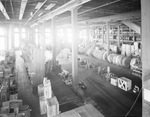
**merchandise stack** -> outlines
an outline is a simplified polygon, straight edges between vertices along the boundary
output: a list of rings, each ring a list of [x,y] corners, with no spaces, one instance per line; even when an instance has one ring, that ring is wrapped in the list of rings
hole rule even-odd
[[[15,52],[13,51],[5,51],[3,55],[5,55],[2,57],[2,53],[0,58],[5,58],[3,60],[1,59],[0,64],[0,117],[24,117],[22,116],[30,117],[30,109],[28,105],[22,105],[22,100],[19,100],[18,97],[18,91],[17,84],[15,78]],[[23,107],[28,106],[28,110],[26,107],[26,109]]]
[[[49,80],[45,77],[43,80],[43,84],[39,85],[38,86],[38,94],[39,98],[40,108],[41,115],[47,114],[47,117],[51,117],[56,115],[59,114],[59,103],[56,97],[52,92],[51,84],[50,80]]]

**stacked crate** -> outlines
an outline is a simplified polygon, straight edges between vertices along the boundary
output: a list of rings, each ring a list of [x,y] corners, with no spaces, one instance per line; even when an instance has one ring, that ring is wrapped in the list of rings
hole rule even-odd
[[[132,89],[132,81],[129,79],[125,77],[120,77],[122,78],[118,78],[118,87],[124,90],[124,91],[128,91]]]
[[[43,84],[39,85],[38,86],[38,93],[39,97],[40,109],[41,115],[46,114],[47,112],[47,117],[51,117],[56,115],[59,114],[59,104],[57,99],[52,93],[51,84],[50,80],[49,80],[46,78],[43,79]]]

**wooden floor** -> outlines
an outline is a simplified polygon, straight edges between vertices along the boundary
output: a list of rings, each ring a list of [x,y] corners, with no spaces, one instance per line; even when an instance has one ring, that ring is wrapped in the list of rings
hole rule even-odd
[[[125,116],[131,107],[135,100],[138,94],[139,93],[135,94],[133,92],[134,85],[141,87],[142,82],[141,79],[135,76],[131,75],[131,72],[129,68],[125,68],[117,66],[118,65],[111,64],[107,62],[102,60],[101,62],[100,60],[90,57],[84,56],[80,56],[82,59],[87,60],[95,64],[97,68],[100,64],[101,67],[110,66],[112,72],[115,73],[116,76],[121,77],[123,76],[128,78],[132,80],[132,84],[133,86],[132,90],[128,91],[129,92],[124,91],[121,89],[112,85],[108,82],[100,77],[97,73],[97,69],[87,70],[89,69],[83,68],[79,68],[79,77],[78,75],[79,80],[83,81],[86,86],[87,86],[87,90],[85,90],[85,93],[87,97],[91,97],[100,107],[100,109],[104,115],[110,117],[110,116],[117,117],[115,116],[123,117]],[[137,102],[136,101],[135,105],[129,114],[130,116],[141,117],[142,115],[142,97],[141,92]],[[68,61],[60,60],[59,58],[59,61],[63,68],[69,70],[71,73],[71,63],[68,63]]]
[[[78,78],[84,82],[88,89],[84,91],[86,96],[86,97],[90,97],[97,103],[100,108],[100,109],[105,116],[106,117],[111,117],[109,116],[118,117],[125,116],[125,115],[129,110],[134,102],[138,94],[134,94],[131,89],[131,91],[126,92],[122,90],[117,87],[113,86],[109,83],[104,80],[99,76],[97,75],[97,71],[96,69],[90,70],[88,70],[84,68],[79,68],[79,76]],[[18,91],[19,99],[23,99],[23,104],[28,104],[32,110],[31,113],[31,117],[46,117],[46,115],[41,116],[40,113],[39,106],[39,102],[37,94],[37,87],[33,85],[33,87],[30,83],[28,78],[27,78],[25,69],[24,62],[20,56],[21,55],[17,54],[16,61],[16,71],[18,82]],[[51,79],[52,84],[52,88],[55,96],[57,97],[60,104],[60,110],[63,112],[77,107],[83,104],[78,100],[78,98],[72,90],[72,89],[64,84],[58,76],[57,72],[53,72],[50,74],[48,74],[49,79]],[[133,80],[133,85],[137,84],[140,88],[141,86],[141,80],[138,78],[131,75],[129,69],[124,68],[114,65],[108,63],[103,61],[98,61],[95,59],[83,56],[83,58],[88,59],[91,61],[95,62],[96,66],[100,65],[105,66],[109,65],[114,73],[120,77],[120,76],[124,76],[129,78]],[[142,99],[140,94],[140,97],[134,107],[131,111],[129,115],[133,115],[136,117],[141,117],[142,109]],[[62,63],[62,67],[66,69],[71,70],[71,63],[65,62],[66,63]]]

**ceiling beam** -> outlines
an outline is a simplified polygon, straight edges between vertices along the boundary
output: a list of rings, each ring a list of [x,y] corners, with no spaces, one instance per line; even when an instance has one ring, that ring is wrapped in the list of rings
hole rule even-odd
[[[6,10],[1,1],[0,2],[0,9],[3,14],[6,18],[8,20],[10,20],[10,18],[6,11]]]
[[[21,3],[20,11],[19,20],[22,20],[22,18],[24,14],[24,13],[28,0],[22,0]]]
[[[92,0],[72,0],[70,1],[56,9],[49,13],[39,18],[32,22],[40,21],[39,22],[53,18],[53,17],[65,12],[72,9],[73,8],[74,8],[88,2]]]
[[[10,0],[10,3],[12,12],[13,18],[14,16],[14,12],[12,0]]]
[[[139,11],[134,11],[132,12],[122,13],[115,15],[114,15],[103,17],[98,18],[94,19],[87,20],[85,21],[92,22],[104,22],[109,21],[113,22],[121,20],[119,21],[124,20],[125,20],[133,18],[141,17],[141,12]]]
[[[124,24],[129,27],[133,30],[139,34],[141,34],[140,27],[141,26],[135,25],[137,24],[130,22],[132,21],[123,21]]]
[[[24,25],[28,25],[27,24],[36,14],[47,1],[48,0],[45,0],[41,5],[34,13],[28,20]]]

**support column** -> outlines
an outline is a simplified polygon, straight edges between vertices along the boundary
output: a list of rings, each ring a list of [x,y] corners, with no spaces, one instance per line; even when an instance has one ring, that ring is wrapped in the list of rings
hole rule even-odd
[[[53,50],[52,51],[53,57],[52,61],[53,59],[53,68],[57,67],[56,66],[56,49],[57,49],[56,45],[57,47],[56,42],[56,27],[55,18],[54,16],[51,20],[51,31],[53,42]]]
[[[45,26],[43,22],[41,25],[41,34],[42,38],[41,42],[43,50],[45,51],[46,47],[45,44],[46,46],[45,41]]]
[[[102,43],[104,43],[104,25],[102,25]]]
[[[107,46],[107,55],[109,55],[110,51],[110,45],[109,32],[109,22],[107,20],[106,25],[106,34]]]
[[[73,87],[75,87],[78,83],[78,39],[79,41],[78,30],[77,17],[77,13],[78,7],[77,7],[71,10],[71,16],[72,30],[73,34],[72,32],[73,36],[72,34],[72,71],[73,83]]]
[[[149,117],[150,113],[150,85],[150,6],[149,8],[150,4],[150,0],[141,0],[141,10],[142,16],[141,14],[142,18],[141,17],[142,25],[142,73],[143,89],[143,109],[142,114],[144,115],[141,117]]]
[[[11,44],[11,49],[14,49],[14,25],[10,24],[10,37],[11,43],[10,46]]]
[[[118,37],[117,39],[118,45],[119,48],[120,46],[120,24],[118,24],[118,35],[117,33]]]
[[[21,47],[22,39],[22,26],[20,24],[19,29],[19,47]]]
[[[88,49],[88,46],[90,38],[90,27],[88,22],[86,22],[86,49]]]

